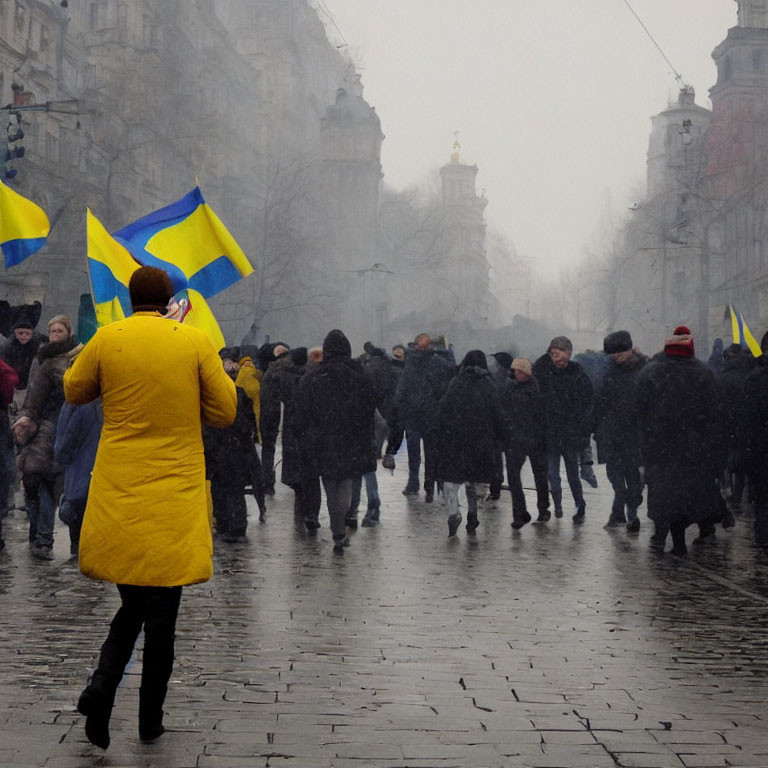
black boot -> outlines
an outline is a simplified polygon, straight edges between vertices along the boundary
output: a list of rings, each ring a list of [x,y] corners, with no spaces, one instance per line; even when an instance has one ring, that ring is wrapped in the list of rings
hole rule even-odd
[[[141,742],[152,742],[161,736],[165,731],[162,720],[164,713],[162,708],[167,691],[167,686],[147,688],[141,686],[139,693],[139,734]]]
[[[688,552],[685,540],[685,534],[686,526],[682,523],[673,523],[670,527],[673,543],[671,554],[680,557],[685,557]]]
[[[100,748],[106,750],[110,744],[109,724],[114,701],[114,691],[103,690],[92,682],[80,695],[77,705],[77,711],[86,716],[85,730],[86,736],[91,743]]]
[[[466,530],[468,535],[473,535],[475,531],[479,525],[479,521],[477,516],[477,512],[473,512],[469,511],[467,517]]]

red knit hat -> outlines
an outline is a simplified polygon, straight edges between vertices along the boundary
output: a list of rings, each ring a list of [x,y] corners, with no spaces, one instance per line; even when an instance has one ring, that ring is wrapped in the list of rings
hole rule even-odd
[[[695,355],[693,338],[690,330],[685,326],[682,325],[675,328],[673,336],[665,340],[664,351],[665,355],[675,357],[693,358]]]

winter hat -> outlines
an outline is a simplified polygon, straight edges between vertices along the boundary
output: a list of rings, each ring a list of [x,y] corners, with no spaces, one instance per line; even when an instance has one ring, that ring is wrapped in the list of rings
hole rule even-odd
[[[693,358],[695,353],[693,339],[690,330],[685,326],[678,326],[674,331],[673,336],[665,340],[664,350],[664,354],[668,356],[675,357]]]
[[[732,360],[741,357],[743,353],[743,349],[740,344],[733,343],[724,350],[723,355],[725,360]]]
[[[290,356],[293,363],[297,366],[306,366],[308,359],[308,351],[306,347],[298,347],[290,351]]]
[[[290,352],[290,348],[287,344],[277,343],[273,349],[272,352],[274,359],[279,359],[284,356]]]
[[[509,369],[513,361],[513,356],[506,352],[499,352],[491,354],[501,368],[505,370]]]
[[[70,337],[72,333],[72,327],[70,319],[63,314],[53,316],[49,321],[47,325],[48,329],[54,324],[59,324],[64,326],[67,330]]]
[[[329,332],[324,340],[322,349],[323,353],[323,360],[328,361],[341,358],[351,358],[351,346],[349,341],[342,331],[336,329]]]
[[[142,266],[131,275],[129,283],[129,292],[132,306],[134,311],[155,311],[164,312],[174,292],[172,286],[170,278],[164,270],[149,266]]]
[[[461,366],[462,369],[469,367],[474,367],[481,368],[487,371],[488,367],[485,354],[480,350],[472,350],[467,353],[462,361]]]
[[[564,336],[559,336],[552,339],[548,347],[549,352],[552,348],[572,353],[573,347],[571,340]]]
[[[626,331],[621,330],[608,334],[604,339],[603,345],[605,354],[615,354],[632,350],[633,344],[630,333]]]
[[[25,328],[34,330],[39,321],[42,309],[42,304],[36,300],[33,304],[27,305],[21,305],[10,307],[10,317],[12,329]]]
[[[229,360],[237,362],[241,356],[240,347],[224,347],[219,350],[219,357],[223,360]]]
[[[526,358],[515,358],[512,362],[510,368],[512,371],[517,370],[527,374],[530,378],[533,374],[532,369],[532,365],[530,360]]]

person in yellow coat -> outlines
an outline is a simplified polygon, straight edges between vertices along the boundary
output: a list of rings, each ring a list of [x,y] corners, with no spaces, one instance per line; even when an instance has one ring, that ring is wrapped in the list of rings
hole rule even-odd
[[[80,569],[87,576],[117,584],[122,603],[113,620],[92,679],[79,698],[78,710],[86,716],[85,733],[92,743],[106,750],[110,742],[109,722],[116,691],[142,627],[145,638],[139,709],[139,734],[142,741],[152,741],[164,733],[162,709],[174,660],[174,634],[182,586],[207,581],[212,575],[212,540],[207,508],[201,422],[217,428],[230,425],[236,416],[236,387],[223,369],[215,348],[202,332],[162,316],[174,291],[165,271],[143,266],[130,277],[129,289],[134,315],[99,329],[63,376],[66,401],[78,406],[102,397],[104,421],[80,537]]]
[[[254,362],[250,356],[244,356],[238,361],[239,369],[235,383],[237,387],[242,387],[253,403],[253,410],[256,423],[256,429],[257,441],[260,442],[260,434],[259,430],[260,418],[260,401],[261,383],[263,372],[255,366]]]

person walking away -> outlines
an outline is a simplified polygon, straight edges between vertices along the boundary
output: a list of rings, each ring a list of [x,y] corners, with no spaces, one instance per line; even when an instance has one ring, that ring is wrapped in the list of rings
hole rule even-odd
[[[698,523],[703,531],[715,528],[713,523],[722,516],[722,502],[717,483],[723,471],[726,459],[721,424],[721,395],[714,376],[707,366],[694,358],[694,341],[689,329],[679,325],[665,343],[663,353],[655,356],[638,374],[636,407],[641,440],[641,453],[645,467],[648,490],[648,516],[654,521],[656,529],[652,539],[653,544],[663,548],[670,530],[673,542],[672,554],[680,556],[686,555],[685,530],[690,524]]]
[[[206,477],[210,480],[213,511],[217,532],[226,543],[238,543],[245,540],[248,522],[247,506],[245,496],[247,487],[260,481],[261,468],[255,446],[256,426],[252,402],[243,388],[236,386],[237,402],[237,414],[233,424],[221,428],[203,426],[203,440],[206,469]],[[220,350],[223,369],[233,382],[237,379],[239,370],[235,351]],[[264,498],[262,494],[260,509],[260,521],[264,520]],[[254,496],[258,501],[257,491],[254,487]]]
[[[429,334],[421,332],[416,338],[414,347],[408,351],[404,368],[399,380],[395,397],[395,406],[399,425],[405,430],[409,469],[409,479],[402,493],[407,496],[417,495],[419,490],[419,474],[421,463],[421,443],[424,442],[425,485],[425,502],[431,503],[434,497],[435,471],[439,447],[433,438],[432,427],[437,406],[455,372],[454,366],[434,349]]]
[[[462,521],[459,509],[459,490],[463,484],[466,491],[468,508],[466,530],[472,536],[478,526],[476,483],[490,483],[497,463],[496,451],[508,442],[508,431],[496,386],[491,380],[485,355],[481,350],[473,350],[467,353],[460,366],[458,375],[452,380],[438,406],[435,422],[435,438],[441,446],[437,467],[437,478],[443,481],[444,492],[449,512],[448,524],[450,537],[455,535]]]
[[[744,403],[742,431],[745,439],[744,465],[752,494],[754,509],[754,528],[756,545],[768,555],[768,331],[761,340],[762,356],[756,360],[755,368],[746,380],[744,390]]]
[[[300,447],[312,476],[320,478],[325,491],[335,551],[340,553],[349,543],[346,534],[345,519],[351,503],[353,479],[376,470],[376,460],[374,431],[375,393],[358,362],[352,360],[350,343],[341,330],[331,330],[323,342],[323,361],[313,366],[301,380],[296,397],[296,419]]]
[[[70,556],[78,557],[80,534],[85,511],[92,472],[100,439],[103,419],[101,401],[96,400],[84,405],[74,406],[65,402],[62,407],[57,424],[54,446],[54,461],[64,469],[64,489],[59,508],[59,518],[69,527],[70,541]]]
[[[606,463],[606,472],[614,492],[612,509],[606,528],[625,524],[629,532],[638,532],[641,526],[637,511],[642,501],[643,483],[640,472],[640,438],[635,409],[636,391],[638,375],[648,361],[646,357],[633,348],[632,336],[626,331],[617,331],[606,336],[604,340],[604,351],[610,360],[607,372],[595,396],[594,415],[594,433],[598,448],[598,458],[601,463]]]
[[[512,498],[513,517],[512,528],[518,530],[532,519],[528,512],[520,474],[526,459],[530,460],[537,495],[538,523],[548,522],[551,516],[547,475],[547,458],[545,436],[544,401],[538,384],[533,377],[531,361],[525,358],[514,358],[511,364],[512,377],[499,390],[500,402],[509,427],[509,438],[505,448],[505,454],[508,480]]]
[[[731,509],[735,513],[740,513],[746,478],[744,462],[745,458],[744,427],[749,417],[749,412],[746,408],[745,395],[746,381],[757,365],[757,361],[750,351],[742,349],[739,344],[732,344],[725,350],[723,368],[717,376],[723,399],[725,436],[727,443],[728,456],[724,481],[725,487],[730,496]]]
[[[237,393],[209,339],[201,331],[162,316],[174,292],[166,272],[152,267],[141,267],[130,276],[129,293],[134,312],[132,316],[99,329],[64,375],[66,401],[77,406],[102,398],[104,425],[96,458],[80,540],[80,570],[89,577],[116,584],[121,600],[90,681],[77,702],[78,711],[86,716],[85,731],[89,741],[105,750],[110,744],[109,724],[116,691],[142,628],[145,638],[139,697],[139,737],[150,742],[163,734],[163,706],[174,661],[174,633],[183,586],[207,581],[212,575],[212,539],[208,513],[201,425],[224,428],[236,420]]]
[[[489,364],[489,369],[492,379],[499,390],[507,385],[510,381],[511,367],[514,357],[508,352],[497,352],[490,355],[494,362]],[[497,456],[499,463],[495,468],[493,479],[490,485],[488,493],[485,499],[485,503],[494,506],[500,498],[504,475],[504,458],[506,446],[501,446]]]
[[[30,550],[33,557],[43,560],[53,560],[55,516],[62,472],[60,466],[54,461],[54,440],[59,413],[64,402],[62,377],[69,363],[82,347],[73,335],[69,318],[64,315],[56,315],[48,323],[49,342],[39,348],[36,366],[32,372],[24,401],[12,428],[16,443],[20,446],[18,462],[27,501]]]
[[[544,397],[549,486],[554,504],[555,518],[563,517],[560,461],[562,456],[569,485],[576,507],[576,512],[572,519],[575,524],[582,524],[585,518],[586,505],[579,475],[578,454],[589,443],[593,390],[590,381],[578,363],[571,361],[573,346],[568,337],[558,336],[551,340],[547,353],[537,360],[533,367],[533,373],[538,382]]]
[[[262,380],[262,389],[258,430],[262,440],[262,458],[263,487],[266,495],[273,496],[275,492],[275,485],[276,479],[274,463],[277,437],[279,433],[281,417],[280,402],[264,396],[263,391],[266,383],[268,388],[269,381],[273,376],[278,375],[279,367],[290,364],[290,347],[282,342],[274,345],[267,345],[269,349],[262,348],[262,359],[268,361]]]

